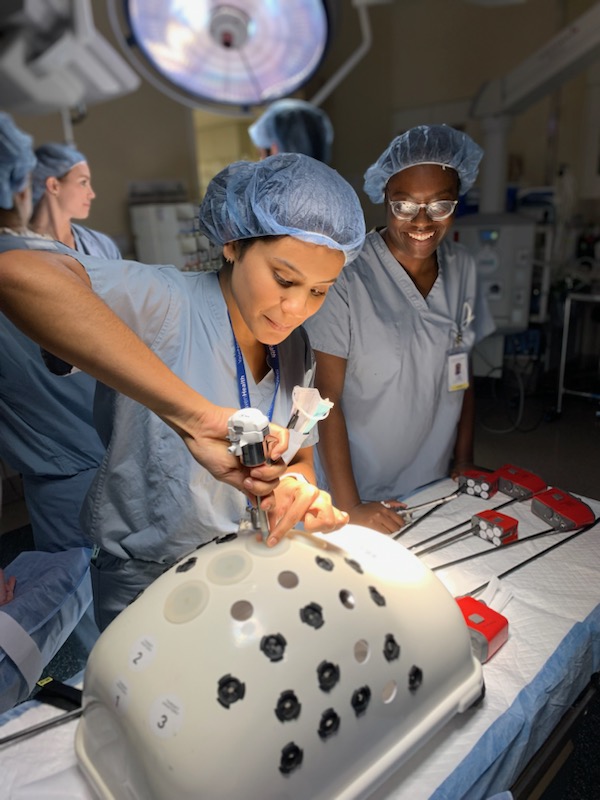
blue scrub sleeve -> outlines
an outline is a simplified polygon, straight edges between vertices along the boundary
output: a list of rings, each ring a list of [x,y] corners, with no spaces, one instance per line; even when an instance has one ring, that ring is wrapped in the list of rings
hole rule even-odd
[[[109,260],[72,253],[84,268],[90,278],[93,290],[148,346],[152,346],[161,332],[170,314],[174,285],[171,272],[179,274],[175,268],[145,265],[137,262],[124,260]]]
[[[336,283],[328,292],[324,304],[314,316],[305,321],[304,326],[309,336],[311,347],[316,350],[348,360],[350,351],[351,333],[351,317],[348,302],[347,285],[342,274]]]

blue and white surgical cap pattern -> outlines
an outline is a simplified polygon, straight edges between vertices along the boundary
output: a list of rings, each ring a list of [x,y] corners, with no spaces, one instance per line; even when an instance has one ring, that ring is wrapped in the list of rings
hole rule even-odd
[[[32,176],[32,193],[34,207],[46,191],[46,181],[49,177],[62,178],[77,164],[86,162],[86,158],[81,152],[70,146],[58,143],[46,143],[36,149],[35,154],[38,161]]]
[[[14,205],[14,195],[24,189],[36,162],[32,144],[32,137],[20,130],[15,124],[11,116],[4,112],[0,112],[0,208],[7,210],[12,209]]]
[[[458,173],[459,181],[459,194],[463,195],[470,189],[476,180],[483,151],[481,147],[466,134],[447,125],[423,125],[415,127],[396,137],[373,165],[366,170],[364,177],[364,190],[373,203],[383,203],[386,185],[392,176],[410,167],[423,164],[434,164],[454,169]]]
[[[218,173],[209,184],[199,210],[199,227],[214,243],[222,245],[230,241],[267,236],[288,235],[301,240],[342,251],[345,256],[345,263],[352,261],[359,253],[365,237],[365,224],[363,212],[356,193],[347,181],[326,164],[303,154],[281,153],[257,162],[235,162]]]
[[[267,109],[247,130],[255,146],[269,150],[275,144],[279,152],[288,152],[303,153],[326,163],[330,162],[334,131],[330,120],[323,110],[303,100],[290,98],[277,101],[271,104]]]

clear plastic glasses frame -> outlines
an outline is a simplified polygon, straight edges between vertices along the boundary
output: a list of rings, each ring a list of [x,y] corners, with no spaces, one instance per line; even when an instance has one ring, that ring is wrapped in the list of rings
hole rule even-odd
[[[421,209],[425,209],[427,215],[431,220],[438,221],[446,219],[452,215],[458,203],[458,200],[437,200],[426,203],[419,203],[409,200],[389,200],[388,202],[394,216],[398,219],[405,221],[409,221],[415,218],[419,213]]]

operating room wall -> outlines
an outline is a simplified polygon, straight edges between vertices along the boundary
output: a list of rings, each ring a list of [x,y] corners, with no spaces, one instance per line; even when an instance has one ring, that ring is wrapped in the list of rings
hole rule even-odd
[[[396,0],[368,7],[373,33],[373,45],[361,62],[322,104],[333,120],[336,136],[333,151],[334,165],[360,190],[364,171],[399,131],[394,121],[409,109],[413,125],[419,118],[418,110],[423,109],[423,121],[443,121],[427,118],[433,105],[469,104],[484,83],[506,75],[595,4],[595,0],[526,0],[518,5],[480,6],[467,0]],[[577,180],[581,178],[584,103],[587,70],[583,70],[512,119],[509,132],[506,179],[524,187],[550,185],[560,164],[569,163]],[[307,87],[306,98],[320,89],[361,39],[357,14],[346,7],[342,25],[323,73]],[[476,120],[444,119],[451,124],[464,124],[464,128],[481,144],[485,143],[481,124]],[[381,222],[381,208],[373,207],[363,195],[368,224]]]
[[[482,6],[468,0],[393,0],[368,6],[374,41],[368,53],[322,104],[334,123],[333,166],[352,182],[363,199],[368,225],[380,221],[381,207],[373,207],[362,193],[362,174],[397,132],[397,120],[406,110],[425,111],[433,105],[471,101],[483,83],[506,74],[594,4],[594,0],[531,0],[506,6]],[[135,93],[90,108],[87,117],[73,127],[76,144],[88,156],[97,195],[88,224],[112,235],[130,253],[131,241],[127,196],[130,181],[174,180],[186,183],[191,200],[197,199],[208,174],[219,167],[219,161],[248,156],[248,141],[239,120],[202,113],[202,125],[190,109],[173,101],[145,82]],[[513,119],[508,142],[511,179],[523,186],[548,185],[560,163],[569,163],[578,176],[583,168],[581,150],[586,74],[585,70]],[[350,0],[344,0],[341,21],[325,64],[301,95],[310,100],[360,44],[358,16]],[[37,143],[63,137],[59,114],[40,116],[15,115],[18,124],[33,134]],[[94,20],[99,30],[117,47],[108,23],[104,0],[93,0]],[[480,142],[484,142],[479,122],[466,120],[465,129]]]
[[[194,130],[191,110],[167,97],[143,80],[141,87],[131,94],[90,107],[86,117],[72,127],[77,147],[85,154],[91,167],[93,186],[97,196],[86,224],[113,236],[126,254],[132,254],[130,226],[127,201],[130,181],[180,181],[186,184],[191,198],[198,195]],[[32,134],[37,145],[49,140],[63,141],[63,130],[60,114],[40,115],[14,115],[17,124]],[[94,21],[99,31],[118,49],[108,22],[104,0],[93,0]]]

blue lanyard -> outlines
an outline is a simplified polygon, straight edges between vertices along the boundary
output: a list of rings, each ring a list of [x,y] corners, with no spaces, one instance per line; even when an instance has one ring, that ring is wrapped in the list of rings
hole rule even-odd
[[[242,353],[232,328],[232,332],[234,345],[239,398],[241,408],[250,408],[251,405],[246,372]],[[267,415],[270,423],[272,420],[276,398],[280,383],[280,373],[278,351],[277,347],[272,345],[266,345],[275,378],[275,387],[272,401]]]
[[[242,353],[234,333],[230,317],[228,312],[228,317],[233,337],[236,365],[239,399],[241,408],[250,408],[251,405],[246,372]],[[278,351],[277,347],[269,345],[267,347],[275,377],[275,389],[267,416],[270,423],[272,420],[275,402],[280,382],[280,375]],[[249,499],[246,499],[247,508],[251,510],[252,506]]]

